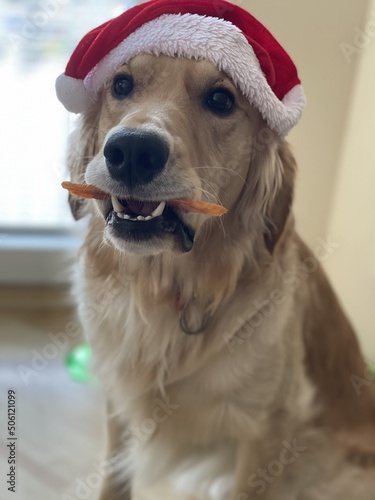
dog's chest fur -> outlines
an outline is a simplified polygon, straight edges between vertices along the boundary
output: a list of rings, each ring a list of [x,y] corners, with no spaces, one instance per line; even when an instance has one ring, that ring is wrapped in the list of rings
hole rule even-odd
[[[132,476],[148,477],[149,482],[187,460],[197,461],[196,454],[204,462],[215,456],[216,465],[210,467],[213,478],[233,470],[235,442],[242,439],[255,440],[271,432],[273,427],[280,431],[279,415],[290,421],[310,413],[312,389],[302,372],[302,349],[290,323],[291,301],[283,305],[279,313],[267,318],[253,331],[249,329],[247,308],[252,299],[252,288],[239,287],[229,302],[214,314],[205,332],[197,335],[187,335],[180,327],[181,312],[176,308],[173,300],[168,300],[140,309],[130,282],[119,287],[119,278],[111,274],[108,283],[104,283],[101,276],[86,276],[78,281],[83,285],[79,290],[82,320],[95,353],[99,353],[95,360],[95,368],[114,403],[116,412],[127,427],[126,437],[129,442],[127,468],[131,462]],[[101,297],[91,295],[88,290],[107,290]],[[274,332],[288,332],[288,337],[282,341]],[[228,345],[228,339],[240,333],[239,341]],[[238,315],[239,303],[243,303],[243,314]]]

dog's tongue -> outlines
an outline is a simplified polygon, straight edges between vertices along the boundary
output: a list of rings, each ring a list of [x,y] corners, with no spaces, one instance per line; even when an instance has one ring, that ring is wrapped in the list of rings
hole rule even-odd
[[[126,212],[130,214],[146,216],[151,215],[153,211],[157,208],[160,202],[144,202],[136,200],[120,200],[126,209]]]

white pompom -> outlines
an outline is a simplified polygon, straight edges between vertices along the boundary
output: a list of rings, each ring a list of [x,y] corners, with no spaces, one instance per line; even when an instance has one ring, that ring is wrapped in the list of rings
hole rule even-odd
[[[85,89],[83,81],[78,79],[73,78],[62,73],[56,80],[55,89],[56,87],[56,94],[59,100],[65,107],[69,111],[75,113],[80,113],[84,111],[89,107],[90,101],[90,96],[86,89]]]

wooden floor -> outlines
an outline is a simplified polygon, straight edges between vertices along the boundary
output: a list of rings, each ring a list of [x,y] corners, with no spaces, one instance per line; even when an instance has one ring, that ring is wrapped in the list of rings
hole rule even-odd
[[[94,383],[78,383],[71,379],[64,364],[66,353],[73,345],[79,342],[79,338],[72,339],[69,346],[51,347],[51,336],[63,331],[71,321],[76,321],[73,310],[64,292],[44,290],[23,291],[2,289],[0,295],[0,500],[12,499],[23,500],[59,500],[98,499],[101,478],[100,465],[104,457],[104,398],[99,386]],[[10,388],[15,389],[17,397],[17,445],[16,494],[7,491],[8,456],[7,411],[7,395]],[[167,491],[163,484],[149,492],[138,492],[135,496],[136,500],[176,500],[176,496]]]

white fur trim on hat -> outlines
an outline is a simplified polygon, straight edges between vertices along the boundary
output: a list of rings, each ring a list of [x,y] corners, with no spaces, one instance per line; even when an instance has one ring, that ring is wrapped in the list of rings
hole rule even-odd
[[[91,100],[89,92],[86,89],[83,81],[63,74],[61,74],[56,80],[55,86],[57,98],[62,102],[68,111],[76,113],[80,113],[86,110],[89,106]]]

